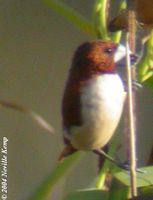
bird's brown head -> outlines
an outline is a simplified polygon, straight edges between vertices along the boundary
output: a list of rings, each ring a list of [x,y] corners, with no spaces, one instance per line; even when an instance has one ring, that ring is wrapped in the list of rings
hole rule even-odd
[[[114,73],[115,71],[114,55],[117,48],[117,44],[116,44],[111,41],[105,41],[97,40],[95,41],[87,42],[78,47],[78,48],[75,53],[72,64],[71,73],[75,73],[76,75],[88,77],[90,78],[91,76],[103,73]]]

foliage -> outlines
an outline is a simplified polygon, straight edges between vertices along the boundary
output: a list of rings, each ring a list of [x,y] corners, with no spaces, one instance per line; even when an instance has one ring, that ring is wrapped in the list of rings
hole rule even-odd
[[[119,42],[121,37],[121,31],[111,34],[107,31],[107,14],[106,12],[107,0],[96,0],[93,11],[93,20],[91,21],[85,18],[80,14],[63,2],[58,0],[43,0],[46,5],[63,16],[79,29],[84,32],[98,38],[107,39],[111,39],[115,41],[115,42]],[[129,177],[126,171],[116,172],[119,170],[112,170],[113,178],[114,176],[109,192],[104,192],[100,189],[104,183],[104,179],[106,172],[110,167],[109,163],[107,160],[102,169],[97,177],[97,188],[90,188],[79,191],[76,191],[72,193],[67,195],[63,200],[77,199],[84,200],[88,200],[93,199],[98,200],[102,199],[109,200],[115,199],[120,200],[126,200],[129,193]],[[54,187],[66,174],[66,172],[70,170],[71,166],[73,166],[74,162],[80,155],[79,153],[73,155],[66,159],[62,162],[58,164],[55,168],[36,192],[31,196],[30,200],[44,200],[52,191]],[[143,54],[140,59],[137,65],[138,77],[138,82],[149,84],[153,89],[153,31],[145,42]],[[147,173],[137,173],[137,184],[139,189],[146,188],[153,184],[153,167],[149,167],[141,169]],[[126,7],[125,0],[120,0],[118,7],[119,11]],[[112,146],[112,150],[111,154],[113,154],[114,146]]]

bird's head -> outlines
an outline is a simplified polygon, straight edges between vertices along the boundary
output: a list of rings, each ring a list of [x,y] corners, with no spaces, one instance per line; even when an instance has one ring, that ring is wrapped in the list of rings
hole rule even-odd
[[[86,42],[79,46],[74,55],[71,71],[71,72],[87,78],[88,77],[92,77],[92,76],[104,73],[112,73],[116,72],[116,66],[120,65],[121,60],[123,64],[123,58],[125,57],[126,53],[126,49],[119,45],[114,43],[115,42],[110,41],[94,40],[96,41]],[[135,55],[131,54],[131,60],[135,60]]]

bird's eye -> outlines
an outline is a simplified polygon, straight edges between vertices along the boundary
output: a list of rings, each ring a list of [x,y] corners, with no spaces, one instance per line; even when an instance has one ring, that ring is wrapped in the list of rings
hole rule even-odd
[[[108,54],[112,54],[113,53],[113,49],[111,48],[106,48],[105,47],[104,52]]]

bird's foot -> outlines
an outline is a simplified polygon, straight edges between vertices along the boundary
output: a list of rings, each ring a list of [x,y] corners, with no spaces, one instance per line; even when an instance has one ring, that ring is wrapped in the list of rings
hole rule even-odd
[[[142,84],[135,80],[132,80],[132,87],[134,90],[141,91],[143,88]],[[127,81],[126,80],[122,81],[124,82],[124,87],[126,92],[128,90]]]
[[[119,164],[119,161],[117,166],[125,170],[130,171],[130,165],[128,161],[122,163],[120,162]],[[146,171],[142,170],[137,168],[135,171],[139,173],[146,173]]]
[[[110,156],[101,149],[97,149],[99,150],[94,150],[93,152],[99,155],[102,155],[103,156],[111,162],[113,163],[120,168],[127,171],[130,171],[130,164],[127,162],[121,163],[120,161],[116,160]],[[146,172],[140,169],[136,169],[136,172],[143,173],[144,173]]]

